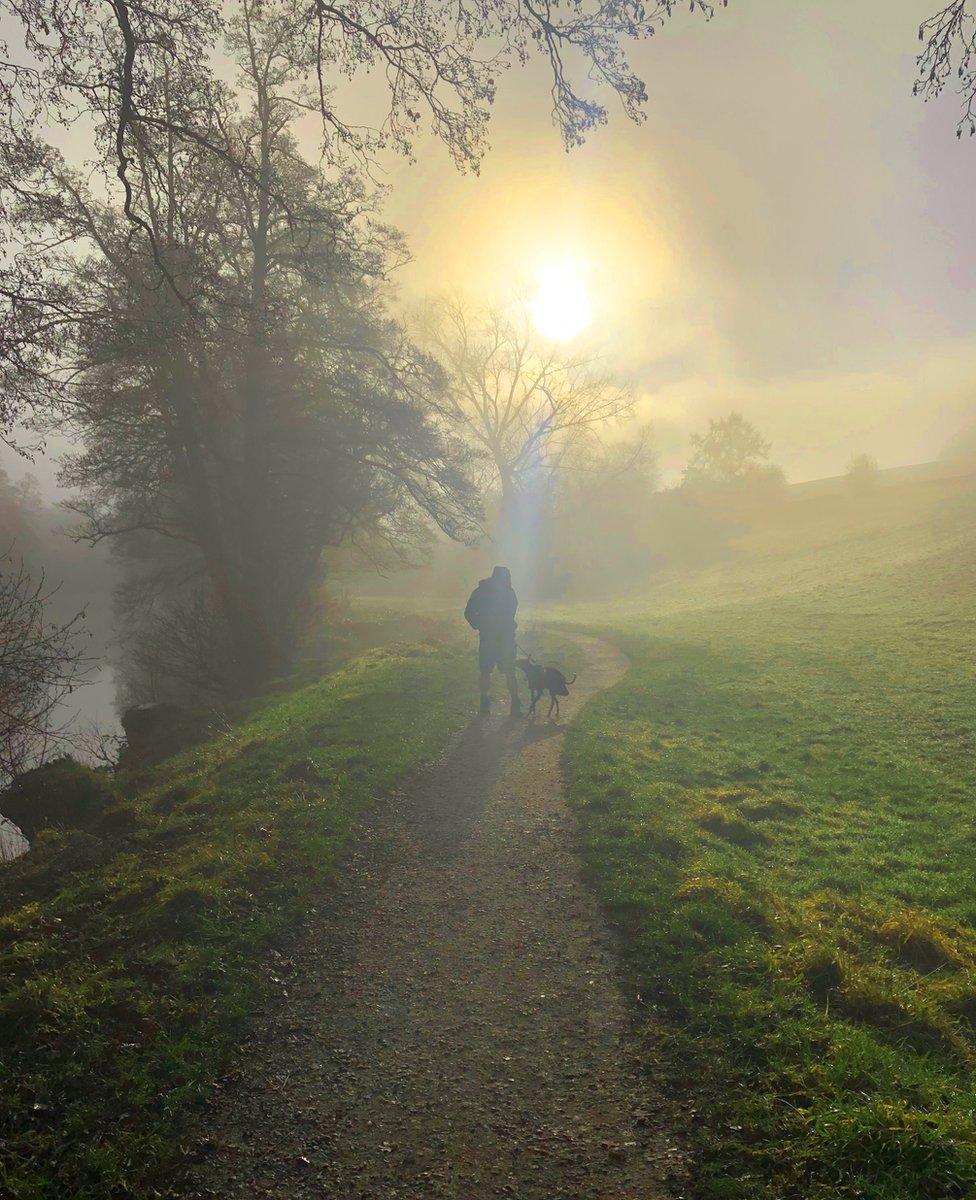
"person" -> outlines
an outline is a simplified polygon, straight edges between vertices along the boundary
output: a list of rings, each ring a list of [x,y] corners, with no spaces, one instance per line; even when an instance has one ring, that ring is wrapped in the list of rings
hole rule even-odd
[[[490,577],[480,581],[468,600],[464,615],[469,625],[479,633],[480,709],[482,714],[490,713],[489,685],[492,671],[496,666],[505,674],[510,697],[510,716],[521,715],[516,672],[516,614],[519,602],[512,586],[510,570],[503,566],[495,566]]]

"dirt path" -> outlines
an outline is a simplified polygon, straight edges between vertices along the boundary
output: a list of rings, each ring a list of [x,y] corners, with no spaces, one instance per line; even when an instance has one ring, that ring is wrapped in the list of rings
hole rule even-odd
[[[183,1196],[342,1200],[496,1200],[653,1199],[667,1195],[662,1179],[676,1166],[676,1153],[659,1130],[659,1117],[635,1108],[636,1081],[628,1047],[625,1010],[607,935],[574,853],[574,828],[562,794],[560,767],[563,726],[495,717],[474,720],[437,764],[372,821],[328,911],[313,916],[296,954],[287,995],[218,1097]],[[572,717],[583,700],[612,684],[625,671],[624,657],[601,641],[579,637],[585,663],[563,717]]]

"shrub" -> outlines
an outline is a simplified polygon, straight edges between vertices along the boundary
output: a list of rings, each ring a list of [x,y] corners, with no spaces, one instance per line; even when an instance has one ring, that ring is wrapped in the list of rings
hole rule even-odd
[[[0,811],[21,828],[26,836],[32,840],[42,829],[50,827],[81,829],[91,825],[116,798],[111,780],[105,774],[94,771],[66,755],[18,776],[0,795]]]
[[[860,453],[851,460],[847,467],[845,478],[845,484],[850,494],[857,496],[865,495],[874,491],[878,485],[879,473],[877,460],[871,455],[864,453]]]

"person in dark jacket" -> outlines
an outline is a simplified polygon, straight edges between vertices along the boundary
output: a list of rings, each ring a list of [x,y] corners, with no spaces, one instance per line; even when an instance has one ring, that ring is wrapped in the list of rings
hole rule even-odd
[[[470,626],[479,632],[480,710],[483,714],[490,712],[489,687],[491,672],[497,666],[506,676],[511,702],[510,715],[515,716],[522,714],[518,695],[516,669],[516,614],[519,602],[512,587],[510,570],[506,567],[495,565],[491,577],[481,580],[469,598],[464,615]]]

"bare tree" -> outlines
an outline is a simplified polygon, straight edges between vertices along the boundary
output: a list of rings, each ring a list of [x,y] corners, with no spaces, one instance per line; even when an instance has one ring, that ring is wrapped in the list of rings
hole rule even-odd
[[[302,68],[302,87],[294,91],[293,102],[320,115],[327,144],[368,156],[387,143],[408,154],[424,115],[460,165],[474,166],[483,152],[488,116],[502,74],[538,56],[549,67],[552,115],[568,145],[578,143],[590,128],[607,121],[606,103],[590,97],[594,81],[605,87],[632,119],[641,119],[647,89],[628,63],[624,44],[654,36],[675,10],[675,0],[590,0],[561,8],[552,2],[423,0],[391,6],[379,0],[337,5],[328,0],[268,0],[267,15],[286,22],[292,31],[292,58]],[[215,35],[226,19],[237,20],[240,8],[210,0],[163,0],[149,7],[118,0],[2,0],[10,26],[21,29],[32,65],[26,69],[10,53],[4,54],[1,97],[19,128],[41,108],[67,119],[73,107],[99,112],[116,152],[116,173],[128,192],[129,136],[137,126],[165,127],[176,136],[204,143],[208,138],[207,114],[162,117],[152,63],[161,48],[175,71],[206,77]],[[387,93],[380,117],[371,126],[349,116],[337,103],[335,83],[376,72],[382,74]],[[715,6],[705,0],[690,0],[690,7],[710,18]]]
[[[73,689],[84,682],[88,667],[79,644],[83,612],[65,622],[51,621],[49,607],[53,593],[42,575],[32,579],[22,562],[16,561],[10,548],[0,559],[0,780],[5,781],[40,761],[51,746],[65,742],[67,732],[57,716],[58,706]]]
[[[420,316],[421,339],[444,365],[450,378],[445,400],[448,413],[488,461],[504,506],[516,505],[530,478],[543,470],[553,470],[568,446],[582,437],[590,437],[609,422],[630,415],[634,398],[612,380],[593,358],[566,352],[534,332],[529,314],[519,302],[506,311],[498,307],[471,308],[461,298],[442,298],[431,303]]]
[[[471,308],[460,298],[443,298],[430,303],[417,321],[423,343],[436,355],[450,376],[444,404],[448,413],[487,466],[486,487],[499,493],[499,518],[492,533],[501,553],[519,568],[540,557],[552,495],[552,478],[570,447],[598,439],[601,429],[631,413],[634,399],[589,357],[568,353],[537,334],[523,305],[515,302],[507,312],[497,307]]]
[[[962,99],[963,109],[957,125],[957,136],[961,137],[965,130],[971,136],[976,134],[976,23],[968,0],[953,0],[921,24],[918,34],[922,49],[917,59],[918,73],[915,86],[915,93],[928,99],[938,97],[953,80]]]

